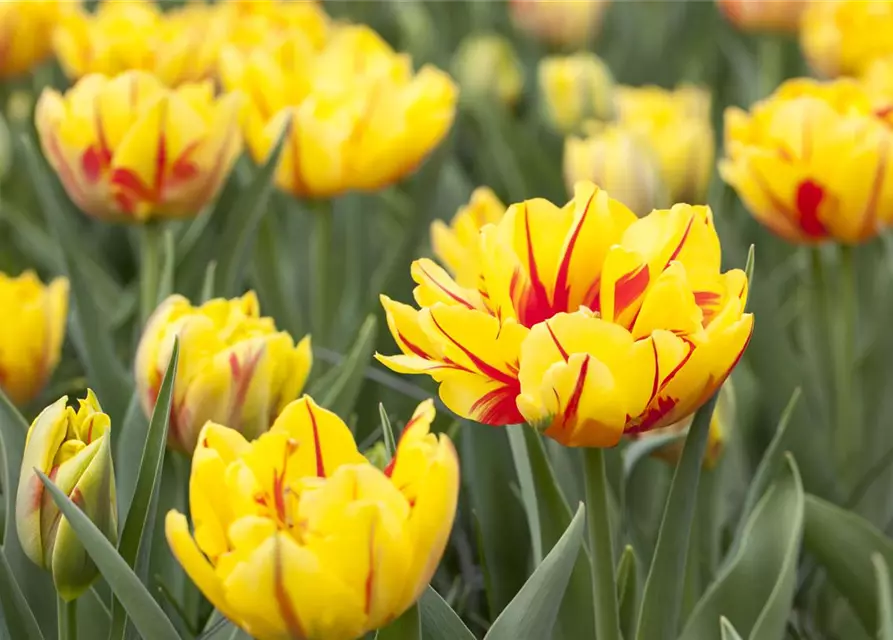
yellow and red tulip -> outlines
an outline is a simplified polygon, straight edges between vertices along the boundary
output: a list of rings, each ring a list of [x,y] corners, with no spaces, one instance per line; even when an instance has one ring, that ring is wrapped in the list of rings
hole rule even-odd
[[[50,478],[91,520],[113,544],[117,539],[117,508],[110,439],[111,418],[103,412],[93,392],[88,390],[77,411],[67,405],[68,397],[62,397],[39,414],[28,431],[16,499],[16,529],[23,551],[37,565],[51,572],[57,592],[66,601],[73,600],[89,587],[98,575],[98,570],[34,470],[39,470]]]
[[[49,57],[52,52],[52,34],[59,21],[69,12],[79,8],[79,0],[5,0],[0,3],[0,79],[12,77],[25,73]]]
[[[249,51],[257,47],[266,46],[288,38],[298,37],[305,41],[315,50],[322,49],[329,35],[331,27],[329,18],[316,0],[303,0],[296,2],[292,0],[229,0],[215,4],[216,17],[222,21],[226,44],[233,46],[242,51]]]
[[[17,277],[10,277],[0,272],[0,339],[0,386],[15,404],[23,405],[33,400],[44,387],[59,361],[64,338],[68,306],[69,285],[65,278],[57,278],[47,285],[43,284],[33,272],[27,271]]]
[[[302,638],[308,640],[355,639],[394,620],[417,600],[430,580],[442,556],[454,520],[459,484],[459,463],[450,439],[429,433],[435,410],[430,400],[421,404],[405,429],[392,463],[382,472],[360,455],[348,427],[336,416],[306,397],[288,404],[269,432],[249,443],[236,431],[209,421],[202,430],[193,460],[189,491],[193,536],[184,515],[171,510],[166,519],[167,539],[176,558],[216,609],[257,639]]]
[[[101,75],[89,75],[81,79],[64,95],[52,89],[45,89],[36,106],[35,122],[44,152],[71,199],[86,213],[97,218],[141,222],[155,218],[194,216],[215,197],[242,148],[238,122],[239,96],[231,93],[216,99],[211,81],[168,89],[155,77],[145,72],[131,71],[111,78]]]
[[[742,270],[720,273],[720,246],[709,208],[677,204],[670,210],[657,210],[641,219],[591,183],[580,183],[572,201],[560,208],[539,198],[510,206],[498,224],[485,226],[478,236],[481,264],[477,287],[462,287],[431,259],[413,263],[417,309],[382,296],[390,330],[403,354],[377,358],[399,373],[428,374],[440,383],[440,398],[456,414],[485,424],[506,425],[525,421],[567,446],[612,446],[625,434],[639,433],[673,424],[694,412],[723,382],[742,355],[752,333],[753,315],[744,313],[748,283]]]
[[[810,0],[717,0],[716,4],[727,19],[739,29],[748,32],[768,32],[797,33],[802,15]]]
[[[572,49],[583,47],[595,37],[601,24],[604,12],[609,3],[605,0],[510,0],[509,9],[512,20],[515,26],[532,37],[548,45]]]
[[[272,318],[261,317],[256,294],[249,292],[242,297],[231,300],[215,299],[195,308],[183,296],[173,295],[163,302],[148,320],[136,353],[135,376],[140,398],[147,415],[152,412],[175,340],[179,337],[180,353],[173,398],[169,436],[169,445],[188,453],[195,448],[202,427],[208,420],[226,424],[252,439],[267,431],[285,406],[300,395],[312,364],[310,338],[306,337],[296,345],[289,333],[277,331]]]
[[[834,2],[811,1],[802,16],[800,39],[803,52],[812,67],[827,78],[841,75],[858,76],[865,72],[869,65],[878,58],[893,55],[893,39],[889,35],[893,27],[893,0],[838,0]]]
[[[607,119],[613,115],[613,81],[609,68],[596,56],[589,53],[579,53],[567,56],[553,56],[542,59],[539,64],[538,71],[542,109],[547,120],[556,131],[566,134],[580,130],[584,122],[593,119]]]
[[[753,106],[749,112],[729,107],[725,117],[726,157],[720,162],[720,172],[724,180],[734,187],[752,214],[771,230],[791,242],[815,243],[831,239],[846,243],[858,243],[872,238],[893,221],[893,164],[889,160],[893,147],[893,131],[869,91],[855,80],[843,79],[824,83],[796,78],[785,83],[771,96]]]

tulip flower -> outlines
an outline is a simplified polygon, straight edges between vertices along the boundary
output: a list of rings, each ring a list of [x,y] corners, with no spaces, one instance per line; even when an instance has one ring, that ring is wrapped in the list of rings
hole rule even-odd
[[[308,376],[312,361],[310,338],[306,337],[296,345],[289,333],[277,331],[272,318],[261,317],[256,293],[250,292],[233,300],[215,299],[195,308],[181,295],[172,295],[163,302],[149,318],[138,346],[135,365],[135,377],[142,404],[147,416],[153,411],[164,373],[169,362],[175,338],[179,337],[180,351],[169,430],[169,445],[189,454],[194,450],[200,429],[209,420],[229,425],[251,440],[266,431],[287,404],[299,396]]]
[[[222,21],[226,44],[246,52],[258,47],[297,36],[306,41],[313,50],[321,49],[327,40],[330,29],[329,19],[318,2],[311,0],[302,0],[298,2],[291,0],[229,0],[215,5],[217,13],[215,17]]]
[[[668,210],[656,210],[641,219],[591,183],[578,184],[573,201],[560,208],[539,198],[510,206],[500,221],[482,228],[478,238],[481,260],[476,288],[462,287],[442,268],[427,258],[413,263],[417,309],[382,296],[389,328],[402,354],[376,357],[397,373],[428,374],[439,383],[439,396],[450,409],[462,417],[495,426],[526,422],[565,446],[612,447],[621,437],[671,425],[692,414],[718,389],[743,354],[752,332],[753,315],[744,313],[748,281],[741,269],[720,273],[720,246],[709,207],[679,204]]]
[[[13,77],[27,72],[50,56],[52,49],[51,39],[53,30],[65,14],[78,6],[78,0],[4,0],[0,5],[0,79]]]
[[[33,272],[27,271],[17,277],[10,277],[0,272],[0,375],[0,386],[15,404],[24,405],[34,399],[43,388],[59,362],[67,317],[69,284],[66,278],[55,279],[48,285],[43,285]]]
[[[16,529],[23,551],[37,565],[51,572],[57,592],[66,602],[75,599],[89,587],[98,575],[98,570],[34,470],[43,472],[80,508],[113,544],[117,539],[117,509],[110,439],[110,417],[103,412],[93,392],[88,390],[77,411],[67,405],[68,397],[62,397],[39,414],[28,431],[16,499]]]
[[[225,87],[243,90],[250,98],[244,117],[245,137],[253,157],[260,162],[266,158],[290,115],[293,123],[276,174],[276,185],[298,197],[330,197],[352,190],[372,191],[388,186],[414,171],[447,134],[455,114],[457,90],[449,76],[427,65],[414,75],[409,57],[395,53],[375,32],[365,26],[351,25],[335,29],[323,50],[316,53],[307,37],[302,34],[246,54],[233,47],[223,50],[221,74]]]
[[[885,119],[889,124],[893,125],[893,55],[877,59],[868,66],[862,75],[861,79],[872,100],[873,107],[877,115]]]
[[[749,113],[730,107],[725,116],[726,156],[720,163],[720,174],[738,193],[752,214],[772,231],[791,242],[812,244],[831,239],[850,244],[871,239],[890,223],[893,216],[893,164],[887,160],[893,147],[893,131],[877,111],[869,91],[854,80],[844,79],[825,83],[804,79],[795,79],[785,83],[771,96],[753,106]]]
[[[548,45],[573,49],[585,46],[596,34],[601,24],[604,12],[608,5],[607,0],[510,0],[509,5],[510,15],[515,26],[528,35]]]
[[[257,640],[299,638],[308,640],[355,639],[394,620],[420,597],[442,557],[454,519],[459,485],[459,463],[450,439],[429,433],[435,410],[431,401],[424,401],[404,430],[394,459],[383,472],[361,456],[346,424],[306,396],[287,406],[268,433],[249,443],[238,432],[212,422],[204,426],[194,455],[189,490],[194,535],[190,535],[185,515],[171,510],[166,517],[166,536],[175,557],[216,609]]]
[[[581,53],[563,57],[555,56],[542,59],[538,66],[540,93],[545,117],[554,129],[561,133],[567,134],[579,130],[585,121],[592,119],[607,119],[613,115],[613,82],[609,69],[597,56],[587,53]]]
[[[155,218],[194,216],[214,198],[240,152],[241,140],[238,124],[238,95],[231,94],[215,99],[212,83],[185,84],[174,90],[168,89],[155,77],[145,72],[131,71],[112,78],[101,75],[87,75],[63,95],[52,89],[45,89],[36,106],[35,122],[44,152],[71,199],[86,213],[101,219],[143,222]]]
[[[634,132],[621,125],[590,122],[585,128],[589,135],[584,138],[573,137],[566,138],[564,152],[564,176],[569,191],[573,193],[574,185],[583,180],[589,180],[605,190],[640,216],[665,203],[667,198],[666,191],[661,179],[657,157],[647,142]]]
[[[662,181],[667,190],[670,202],[705,203],[707,190],[714,166],[715,144],[710,112],[710,94],[705,88],[690,86],[682,86],[674,90],[667,90],[655,86],[635,87],[617,87],[614,97],[617,118],[624,127],[638,135],[641,141],[652,149],[657,160]]]
[[[860,76],[875,59],[893,55],[893,39],[889,35],[893,27],[893,1],[838,0],[834,2],[810,2],[802,17],[800,33],[801,48],[810,65],[821,74],[827,77],[842,75]]]
[[[508,107],[514,106],[520,98],[524,84],[524,70],[509,40],[501,36],[489,34],[490,35],[472,35],[463,40],[453,60],[453,72],[461,87],[463,98],[491,97]]]
[[[727,19],[739,29],[746,32],[768,32],[797,33],[800,23],[801,16],[810,0],[717,0],[716,4]]]

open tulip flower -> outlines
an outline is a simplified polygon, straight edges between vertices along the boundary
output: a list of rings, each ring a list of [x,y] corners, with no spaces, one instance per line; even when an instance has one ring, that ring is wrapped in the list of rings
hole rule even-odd
[[[3,0],[0,4],[0,79],[12,77],[26,72],[47,58],[52,52],[52,39],[53,30],[64,15],[78,7],[78,0]]]
[[[10,277],[0,272],[0,365],[0,387],[17,405],[23,405],[34,399],[43,388],[59,361],[64,337],[68,306],[69,283],[65,278],[59,278],[44,286],[33,272],[28,271],[17,277]]]
[[[114,77],[94,74],[84,77],[63,95],[52,89],[44,89],[36,108],[35,121],[43,150],[69,196],[85,213],[102,219],[141,222],[154,218],[193,216],[214,198],[241,150],[241,137],[238,124],[239,95],[231,94],[216,98],[211,81],[168,89],[153,75],[140,71],[130,71]]]
[[[800,39],[803,52],[812,67],[826,77],[845,75],[857,76],[862,74],[875,59],[893,54],[893,39],[889,35],[893,27],[893,0],[838,0],[834,2],[809,2],[802,16]]]
[[[267,430],[286,405],[299,396],[309,373],[312,361],[310,338],[306,337],[296,345],[289,333],[277,331],[272,318],[261,317],[257,298],[253,291],[233,300],[214,299],[197,308],[182,296],[174,295],[165,300],[149,318],[137,350],[135,375],[141,401],[148,416],[153,410],[175,340],[179,336],[180,352],[170,421],[169,444],[188,453],[194,450],[201,427],[209,420],[227,424],[252,439]]]
[[[396,53],[371,28],[352,24],[334,30],[325,47],[317,53],[305,33],[247,53],[230,46],[222,55],[221,74],[225,87],[243,90],[250,98],[245,108],[244,123],[246,141],[255,160],[264,161],[289,117],[294,119],[276,174],[277,186],[299,197],[330,197],[352,190],[372,191],[388,186],[414,171],[449,131],[455,114],[457,88],[448,75],[429,65],[414,73],[408,56]]]
[[[192,580],[218,610],[256,639],[352,640],[395,619],[418,599],[430,580],[442,556],[454,520],[459,484],[458,458],[449,438],[429,433],[435,410],[430,400],[421,404],[404,430],[394,460],[382,472],[359,453],[348,427],[335,415],[305,396],[287,406],[268,433],[249,443],[238,432],[211,422],[204,426],[194,455],[189,490],[194,536],[190,535],[185,515],[172,511],[167,514],[166,533],[171,549]]]
[[[772,96],[756,104],[748,113],[736,108],[728,108],[725,119],[726,157],[720,163],[720,174],[737,192],[753,215],[771,230],[791,242],[815,243],[830,239],[851,244],[871,239],[893,221],[893,162],[889,161],[893,146],[893,130],[868,89],[854,80],[841,79],[825,83],[804,79],[785,82]]]
[[[742,355],[752,332],[753,316],[744,312],[748,283],[742,270],[720,273],[720,246],[709,207],[680,204],[668,210],[656,210],[641,219],[591,183],[579,183],[573,200],[561,208],[539,198],[510,206],[500,221],[484,226],[476,239],[480,247],[477,286],[464,288],[432,260],[424,259],[412,263],[417,309],[382,296],[389,327],[403,354],[376,357],[395,372],[431,375],[439,384],[440,398],[456,414],[490,426],[526,422],[567,446],[602,447],[615,445],[622,436],[671,425],[696,411],[721,385]]]

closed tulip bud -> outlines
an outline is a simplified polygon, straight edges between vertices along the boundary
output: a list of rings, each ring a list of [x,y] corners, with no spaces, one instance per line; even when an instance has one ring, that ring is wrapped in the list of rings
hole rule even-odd
[[[583,123],[592,119],[604,120],[613,116],[613,79],[607,66],[595,55],[588,53],[580,53],[564,57],[547,57],[540,61],[538,72],[543,113],[550,125],[560,133],[567,134],[581,130]]]
[[[335,29],[323,50],[315,53],[311,42],[302,34],[246,54],[231,46],[222,52],[221,69],[223,84],[232,89],[243,89],[250,98],[244,113],[244,135],[252,155],[259,163],[267,157],[288,118],[293,120],[276,173],[276,185],[298,197],[331,197],[351,190],[374,191],[395,183],[415,170],[449,131],[456,111],[457,89],[448,75],[429,65],[414,73],[408,56],[397,54],[375,32],[365,26],[351,25]]]
[[[587,127],[589,134],[587,138],[568,137],[565,142],[563,168],[568,191],[572,192],[575,184],[582,180],[590,181],[607,191],[638,215],[642,216],[665,203],[666,193],[660,177],[657,158],[647,143],[634,132],[618,124],[603,124],[592,122]]]
[[[184,515],[171,510],[166,517],[166,536],[173,553],[187,573],[217,610],[257,640],[299,638],[308,640],[355,639],[394,620],[417,600],[430,580],[442,556],[454,520],[459,484],[459,464],[450,439],[429,433],[435,410],[430,400],[422,403],[404,430],[393,461],[382,472],[359,454],[349,428],[336,416],[305,397],[288,405],[269,432],[249,443],[238,432],[210,422],[203,427],[193,459],[189,490],[193,535]]]
[[[16,500],[16,525],[18,537],[25,554],[37,565],[51,572],[56,589],[62,598],[68,601],[76,598],[89,587],[98,575],[98,570],[35,471],[43,472],[78,506],[113,544],[117,541],[117,506],[111,453],[109,416],[103,412],[93,392],[88,390],[77,411],[67,405],[68,397],[63,397],[43,410],[34,421],[27,434]]]
[[[510,14],[514,25],[530,36],[548,45],[572,49],[584,46],[594,38],[601,24],[604,12],[609,3],[605,0],[510,0],[509,5]]]
[[[101,75],[87,75],[64,95],[46,88],[37,103],[35,120],[43,150],[69,196],[86,213],[101,219],[142,222],[155,218],[194,216],[214,198],[240,152],[241,140],[238,124],[239,95],[231,94],[215,98],[212,82],[167,89],[154,75],[133,70],[112,78]]]
[[[852,244],[868,241],[893,222],[893,163],[889,159],[893,144],[893,130],[878,109],[869,89],[853,80],[843,79],[824,83],[803,79],[787,81],[771,96],[753,106],[749,112],[730,107],[725,114],[726,157],[720,162],[720,174],[736,191],[752,214],[772,231],[791,242],[813,244],[828,240]]]
[[[624,437],[675,424],[694,413],[723,383],[744,352],[753,330],[753,315],[744,313],[749,282],[742,270],[721,271],[720,245],[709,207],[681,204],[637,218],[630,210],[590,183],[579,183],[573,200],[560,208],[540,198],[510,206],[498,223],[483,226],[479,235],[481,262],[476,287],[462,287],[432,260],[422,259],[412,265],[417,308],[382,297],[390,330],[402,353],[395,356],[375,356],[397,373],[428,374],[438,383],[441,400],[458,415],[494,427],[526,422],[565,446],[611,447]]]
[[[863,0],[840,0],[833,2],[810,2],[803,14],[800,32],[800,41],[803,52],[813,69],[826,77],[842,75],[858,76],[863,73],[874,60],[893,54],[893,39],[889,35],[893,29],[893,2],[886,0],[867,2]]]
[[[700,204],[706,201],[707,192],[715,161],[715,144],[711,114],[711,96],[705,88],[684,85],[672,91],[654,86],[640,87],[618,87],[615,92],[615,104],[618,121],[652,150],[657,160],[661,179],[666,189],[669,201]]]
[[[717,0],[716,4],[727,19],[739,29],[748,32],[768,32],[797,33],[800,23],[801,16],[810,0]]]
[[[506,38],[496,35],[472,35],[463,40],[453,60],[453,71],[460,84],[463,98],[492,98],[509,107],[514,106],[520,97],[524,86],[524,73],[523,68],[510,42]]]
[[[51,39],[54,29],[65,14],[75,9],[79,5],[79,0],[5,0],[0,3],[0,79],[13,77],[27,72],[50,56],[52,49]]]
[[[27,271],[14,279],[0,272],[0,377],[0,386],[13,402],[21,406],[33,400],[43,388],[59,362],[64,337],[68,306],[69,283],[65,278],[54,279],[49,285],[43,285],[33,272]]]
[[[169,430],[169,445],[190,454],[195,447],[200,429],[209,420],[229,425],[251,439],[268,430],[283,408],[300,394],[310,370],[312,359],[310,338],[306,337],[296,345],[288,333],[276,330],[273,318],[261,317],[256,295],[251,292],[232,300],[215,299],[195,308],[182,296],[174,295],[165,300],[149,318],[137,349],[135,375],[141,401],[147,415],[154,409],[164,372],[168,366],[175,338],[179,338],[180,351]]]

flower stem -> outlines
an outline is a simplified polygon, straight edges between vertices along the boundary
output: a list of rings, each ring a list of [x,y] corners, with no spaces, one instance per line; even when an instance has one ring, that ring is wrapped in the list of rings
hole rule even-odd
[[[156,222],[147,222],[140,227],[140,316],[141,324],[144,324],[157,305],[160,282],[162,245],[163,239],[162,226]]]
[[[618,607],[616,594],[614,561],[611,526],[608,501],[608,489],[603,450],[599,448],[583,448],[586,508],[588,523],[588,537],[591,562],[591,573],[594,602],[596,637],[600,640],[620,640]]]
[[[855,293],[856,284],[852,248],[846,245],[839,245],[839,284],[838,303],[832,311],[836,311],[836,362],[834,367],[836,422],[836,448],[841,456],[842,468],[845,472],[850,460],[857,455],[861,446],[861,430],[858,424],[853,396],[856,387],[854,383],[855,367],[854,349],[856,340],[856,328],[857,307]]]
[[[57,618],[58,640],[77,640],[78,631],[77,626],[77,598],[67,602],[60,597],[57,597]]]
[[[758,65],[758,79],[756,100],[763,99],[770,95],[785,77],[784,68],[784,39],[774,35],[766,35],[759,39],[757,55]]]
[[[315,344],[323,345],[327,344],[327,331],[333,320],[330,309],[329,288],[330,254],[333,237],[333,212],[328,200],[313,208],[314,221],[312,251],[312,266],[313,270],[311,323],[312,333]]]

